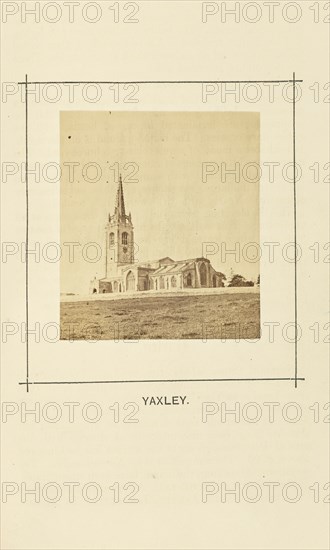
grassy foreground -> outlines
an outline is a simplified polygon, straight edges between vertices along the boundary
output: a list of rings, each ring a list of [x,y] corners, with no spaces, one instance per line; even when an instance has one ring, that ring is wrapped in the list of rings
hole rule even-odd
[[[260,337],[260,295],[256,293],[246,293],[242,292],[238,294],[232,294],[188,296],[168,296],[127,299],[115,301],[65,302],[61,304],[61,339],[88,340],[191,339],[254,339]]]

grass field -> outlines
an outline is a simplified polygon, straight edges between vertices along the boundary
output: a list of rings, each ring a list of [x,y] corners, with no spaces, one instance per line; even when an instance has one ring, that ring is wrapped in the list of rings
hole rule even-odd
[[[259,293],[242,293],[202,296],[168,296],[127,299],[115,301],[65,302],[61,304],[61,339],[92,340],[183,339],[230,339],[239,338],[254,339],[260,337],[260,298]]]

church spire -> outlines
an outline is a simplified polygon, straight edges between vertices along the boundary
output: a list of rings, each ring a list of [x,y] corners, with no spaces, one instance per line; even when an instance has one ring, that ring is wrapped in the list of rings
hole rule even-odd
[[[115,203],[114,215],[109,214],[107,223],[105,227],[106,259],[106,278],[115,276],[117,277],[121,276],[118,269],[121,266],[134,263],[134,229],[130,215],[126,215],[123,188],[122,178],[120,174]]]
[[[115,210],[115,214],[117,214],[119,219],[125,218],[126,217],[125,210],[124,195],[123,190],[122,179],[121,174],[119,178],[119,183],[116,197]]]

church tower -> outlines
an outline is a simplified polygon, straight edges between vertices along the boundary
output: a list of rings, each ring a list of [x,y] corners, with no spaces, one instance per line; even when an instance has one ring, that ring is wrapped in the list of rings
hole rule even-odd
[[[108,221],[105,228],[106,238],[106,278],[117,276],[117,268],[124,265],[134,263],[134,230],[131,218],[131,213],[126,216],[122,179],[120,174],[118,189],[116,197],[114,214],[108,216]]]

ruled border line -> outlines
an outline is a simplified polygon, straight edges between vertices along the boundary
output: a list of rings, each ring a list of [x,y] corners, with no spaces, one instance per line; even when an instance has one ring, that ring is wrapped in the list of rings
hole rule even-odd
[[[25,254],[25,312],[27,333],[26,338],[26,380],[18,384],[26,387],[28,393],[30,385],[110,384],[143,383],[165,383],[188,382],[239,382],[274,381],[294,381],[294,387],[298,388],[298,382],[306,379],[298,377],[298,325],[297,258],[297,202],[296,167],[296,84],[304,81],[297,79],[293,71],[293,78],[282,80],[194,80],[132,81],[28,81],[28,74],[25,75],[25,80],[17,84],[25,86],[25,180],[26,184],[25,189],[26,213],[25,236],[26,241]],[[41,381],[31,382],[29,378],[30,374],[29,355],[29,262],[28,254],[29,234],[29,193],[28,170],[29,151],[28,126],[28,85],[62,84],[157,84],[248,84],[251,83],[257,84],[282,83],[293,83],[292,118],[292,141],[293,163],[293,226],[295,250],[294,257],[294,321],[295,329],[294,352],[294,377],[264,378],[216,378],[194,379],[169,379],[159,380],[155,379],[133,380],[102,380],[80,381]]]

